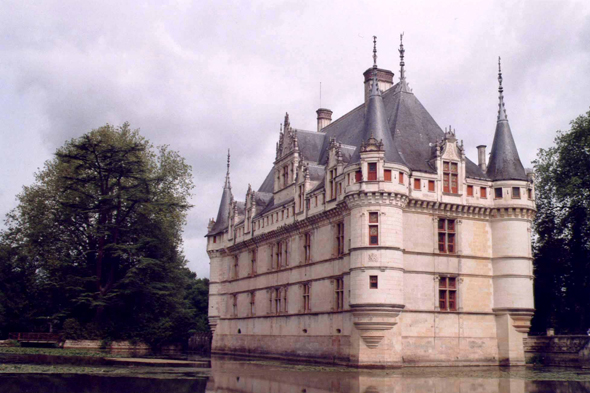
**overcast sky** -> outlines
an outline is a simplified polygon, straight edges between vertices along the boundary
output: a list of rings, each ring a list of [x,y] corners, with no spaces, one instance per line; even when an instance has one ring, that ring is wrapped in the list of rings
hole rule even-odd
[[[243,200],[249,182],[256,190],[271,167],[280,124],[287,110],[294,128],[315,130],[320,81],[322,85],[322,106],[333,110],[335,120],[363,101],[362,72],[372,65],[372,35],[378,36],[378,65],[399,74],[399,33],[404,32],[407,77],[415,94],[442,128],[452,124],[472,160],[477,161],[475,145],[485,144],[491,147],[497,112],[497,56],[502,56],[505,97],[509,121],[524,165],[529,167],[539,148],[550,146],[558,129],[567,130],[570,121],[590,108],[590,1],[483,2],[423,1],[204,1],[7,1],[0,1],[0,215],[16,206],[15,195],[34,180],[33,175],[65,141],[108,123],[118,125],[126,121],[157,145],[168,144],[192,164],[196,187],[183,245],[191,268],[201,277],[209,277],[204,237],[208,218],[216,216],[224,178],[227,147],[232,151],[231,179],[235,198]]]

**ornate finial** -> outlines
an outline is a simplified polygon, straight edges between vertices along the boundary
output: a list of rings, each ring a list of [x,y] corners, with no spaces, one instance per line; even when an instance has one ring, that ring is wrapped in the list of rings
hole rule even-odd
[[[373,36],[373,41],[374,45],[373,52],[373,58],[374,62],[373,67],[376,68],[377,68],[377,56],[376,41],[377,37],[375,36]]]
[[[398,50],[400,55],[400,80],[404,80],[405,78],[405,72],[404,68],[405,64],[404,61],[404,56],[405,50],[403,44],[403,37],[404,33],[402,32],[400,35],[400,49]]]
[[[280,123],[280,132],[282,135],[283,131],[283,125],[284,124]]]
[[[501,67],[501,57],[498,57],[498,78],[499,86],[498,90],[499,94],[499,102],[498,121],[505,120],[507,120],[507,116],[505,108],[503,93],[503,89],[502,82],[503,81]]]
[[[230,179],[230,150],[228,147],[227,164],[227,169],[226,176],[225,187],[223,188],[231,188]]]

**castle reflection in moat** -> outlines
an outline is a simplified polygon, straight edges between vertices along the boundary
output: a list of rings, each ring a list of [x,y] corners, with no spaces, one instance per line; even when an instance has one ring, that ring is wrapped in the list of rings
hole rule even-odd
[[[407,368],[392,370],[360,370],[319,366],[287,365],[270,361],[213,359],[211,375],[207,384],[207,393],[239,392],[248,393],[270,392],[275,393],[313,393],[336,392],[359,393],[439,393],[444,392],[495,393],[586,392],[590,391],[590,370],[566,369],[539,369],[527,367],[506,369],[494,367],[434,368]]]

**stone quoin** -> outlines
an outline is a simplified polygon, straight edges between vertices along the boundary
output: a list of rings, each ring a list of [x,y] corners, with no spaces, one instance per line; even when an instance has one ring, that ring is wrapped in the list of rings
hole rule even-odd
[[[393,72],[378,67],[376,45],[373,51],[373,66],[363,73],[364,103],[332,122],[330,109],[319,108],[317,132],[295,129],[287,113],[281,128],[273,167],[257,192],[249,186],[243,203],[234,199],[231,189],[228,152],[227,173],[217,218],[208,222],[207,249],[210,260],[209,322],[213,333],[212,352],[320,361],[362,367],[388,367],[418,365],[522,365],[525,361],[523,344],[534,311],[531,242],[531,223],[536,210],[533,175],[524,171],[506,115],[501,71],[499,67],[499,108],[494,139],[488,163],[483,145],[478,146],[479,155],[477,164],[466,158],[463,144],[452,127],[441,129],[411,91],[406,80],[403,43],[400,43],[400,80],[395,84]]]

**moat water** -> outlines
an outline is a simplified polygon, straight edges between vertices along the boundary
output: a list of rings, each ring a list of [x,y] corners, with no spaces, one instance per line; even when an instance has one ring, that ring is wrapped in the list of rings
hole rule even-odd
[[[298,393],[347,392],[362,393],[456,392],[473,393],[560,392],[567,393],[590,392],[590,369],[525,367],[521,368],[469,367],[453,368],[406,368],[394,370],[376,370],[360,371],[348,368],[289,364],[277,362],[250,360],[229,360],[213,359],[211,369],[171,368],[121,368],[25,365],[0,365],[0,392],[5,393],[134,393],[201,393],[237,393],[241,392]]]

